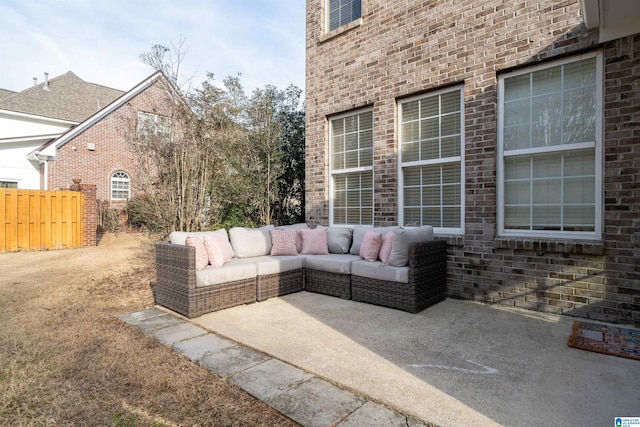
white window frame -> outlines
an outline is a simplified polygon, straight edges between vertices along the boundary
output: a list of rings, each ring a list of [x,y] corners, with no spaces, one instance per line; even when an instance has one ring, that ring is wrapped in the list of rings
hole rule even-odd
[[[129,173],[119,170],[112,173],[110,177],[110,196],[111,200],[118,200],[116,201],[125,200],[129,200],[131,193],[131,179]],[[127,195],[125,198],[119,197],[114,197],[114,190],[119,192],[123,192],[123,189],[114,189],[114,182],[127,182]]]
[[[404,224],[404,176],[403,169],[408,167],[434,165],[439,165],[456,162],[460,162],[460,216],[461,222],[459,228],[441,227],[434,227],[434,233],[444,235],[463,235],[465,231],[465,133],[464,86],[455,86],[415,96],[397,101],[398,119],[398,189],[398,217],[400,226]],[[437,96],[456,91],[460,93],[460,155],[450,157],[407,162],[403,164],[402,155],[402,123],[403,105],[410,102]]]
[[[138,117],[137,136],[140,141],[144,140],[147,135],[142,133],[143,129],[142,130],[141,125],[144,121],[144,117],[153,118],[153,132],[150,134],[156,136],[160,135],[160,136],[164,135],[165,136],[170,134],[171,121],[170,117],[153,113],[142,111],[138,111]],[[161,132],[162,128],[159,124],[161,120],[167,120],[168,127],[165,132]]]
[[[343,119],[347,117],[356,116],[366,112],[370,112],[372,116],[372,159],[375,153],[375,146],[373,116],[373,108],[360,109],[362,110],[353,111],[328,118],[328,130],[329,139],[328,143],[329,149],[329,213],[329,224],[334,226],[334,176],[344,175],[354,173],[360,173],[370,171],[372,178],[372,223],[340,223],[335,225],[346,227],[352,227],[356,225],[374,225],[375,219],[375,180],[373,164],[370,166],[340,169],[333,170],[333,121]]]
[[[325,23],[326,33],[334,31],[347,25],[352,22],[354,22],[362,18],[362,0],[360,0],[360,17],[353,19],[349,22],[332,29],[331,26],[331,3],[333,0],[325,0]],[[354,0],[347,0],[352,4]],[[348,1],[346,0],[334,0],[336,1]]]
[[[498,79],[498,119],[497,188],[497,235],[503,237],[578,239],[600,240],[602,236],[603,218],[603,79],[603,54],[598,51],[551,62],[501,75]],[[568,144],[536,148],[512,150],[506,155],[504,151],[504,80],[510,77],[529,74],[541,70],[568,64],[594,57],[596,58],[595,129],[595,141],[591,142]],[[570,152],[587,149],[595,149],[595,218],[594,231],[569,231],[505,229],[505,156],[529,155],[534,154]]]

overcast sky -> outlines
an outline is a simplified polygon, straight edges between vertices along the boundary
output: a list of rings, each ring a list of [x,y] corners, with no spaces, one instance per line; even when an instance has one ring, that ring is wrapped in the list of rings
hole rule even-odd
[[[241,73],[241,80],[248,94],[256,88],[271,84],[283,89],[292,83],[304,90],[305,65],[305,0],[159,0],[149,1],[127,0],[0,0],[0,88],[20,91],[32,85],[35,76],[41,84],[47,71],[51,79],[70,70],[86,81],[122,90],[130,89],[155,71],[140,61],[139,54],[150,51],[153,44],[169,46],[183,38],[188,51],[182,65],[185,75],[199,74],[194,81],[197,85],[206,78],[206,72],[213,72],[218,83],[226,76]]]

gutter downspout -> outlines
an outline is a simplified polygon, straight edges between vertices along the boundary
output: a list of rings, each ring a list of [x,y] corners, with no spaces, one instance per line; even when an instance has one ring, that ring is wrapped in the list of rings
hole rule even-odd
[[[43,178],[44,186],[43,190],[48,190],[48,156],[41,155],[40,151],[36,151],[28,156],[28,160],[38,161],[38,165],[44,164],[43,171]]]

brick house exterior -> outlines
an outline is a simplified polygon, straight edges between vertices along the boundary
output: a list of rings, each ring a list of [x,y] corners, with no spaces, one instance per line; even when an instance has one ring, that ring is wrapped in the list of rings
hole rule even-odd
[[[354,212],[367,219],[367,185],[371,185],[373,218],[369,225],[409,225],[409,171],[416,167],[423,168],[423,182],[430,166],[441,167],[440,195],[442,223],[435,236],[448,242],[448,296],[619,323],[640,325],[640,28],[612,40],[603,40],[597,29],[587,29],[580,1],[422,1],[342,0],[339,4],[357,3],[350,20],[327,10],[337,0],[307,0],[306,111],[306,221],[326,225],[354,225],[342,216],[340,190],[349,194],[352,176],[359,180],[360,207]],[[562,108],[582,108],[593,100],[594,120],[581,126],[596,139],[578,141],[594,170],[582,178],[588,195],[578,203],[589,218],[577,227],[564,215],[561,231],[534,225],[522,232],[511,224],[519,207],[512,202],[510,174],[523,171],[508,163],[520,155],[532,164],[548,154],[562,158],[562,177],[557,180],[568,188],[570,154],[543,146],[540,152],[509,150],[509,133],[528,125],[526,138],[533,138],[533,120],[511,124],[512,95],[519,78],[535,79],[538,72],[566,76],[560,93],[567,98],[574,67],[586,67],[595,88],[583,90],[594,96],[587,103],[567,101]],[[429,102],[439,99],[440,143],[444,147],[445,100],[447,96],[460,97],[459,109],[454,101],[446,105],[459,120],[461,148],[441,164],[443,153],[425,161],[418,156],[413,164],[405,124],[413,108],[427,111]],[[372,162],[362,162],[369,152],[358,145],[359,160],[339,169],[349,150],[331,143],[357,115],[359,138],[372,131]],[[571,119],[584,116],[566,113],[562,138],[570,138]],[[534,174],[521,182],[534,192],[540,187]],[[445,183],[445,165],[454,165],[453,186]],[[537,223],[535,202],[528,201],[530,223]],[[455,190],[453,209],[444,208],[449,189]],[[575,207],[563,199],[563,215]],[[547,176],[538,177],[549,187],[555,182]],[[553,133],[555,125],[546,125],[546,133]],[[528,95],[535,113],[535,95]],[[430,185],[422,184],[423,198]],[[428,212],[424,206],[417,206],[418,212]]]
[[[112,191],[112,184],[115,173],[128,178],[129,196],[133,196],[137,193],[136,174],[137,155],[132,148],[132,143],[136,143],[139,112],[171,118],[173,101],[175,97],[170,85],[161,72],[157,72],[103,109],[49,144],[55,147],[55,157],[48,157],[46,174],[49,189],[67,188],[75,180],[80,179],[82,184],[96,184],[96,200],[108,202],[111,208],[122,209],[127,205],[127,197],[122,193]],[[45,152],[48,147],[42,147],[40,151]]]

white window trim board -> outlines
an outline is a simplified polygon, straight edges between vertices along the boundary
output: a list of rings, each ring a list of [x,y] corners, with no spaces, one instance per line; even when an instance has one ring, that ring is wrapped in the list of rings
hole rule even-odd
[[[600,50],[526,68],[498,76],[497,157],[496,185],[497,193],[496,221],[498,237],[523,238],[539,238],[589,240],[601,240],[603,229],[603,212],[604,208],[603,179],[604,164],[603,149],[604,141],[603,132],[604,110],[604,76],[603,55]],[[532,73],[539,70],[550,68],[575,62],[594,57],[596,58],[596,125],[595,134],[598,141],[541,148],[504,151],[503,129],[502,124],[504,120],[504,80],[510,77]],[[586,148],[595,148],[595,230],[591,232],[586,232],[515,230],[506,230],[504,213],[505,191],[504,178],[505,180],[504,159],[509,156],[579,150]]]

